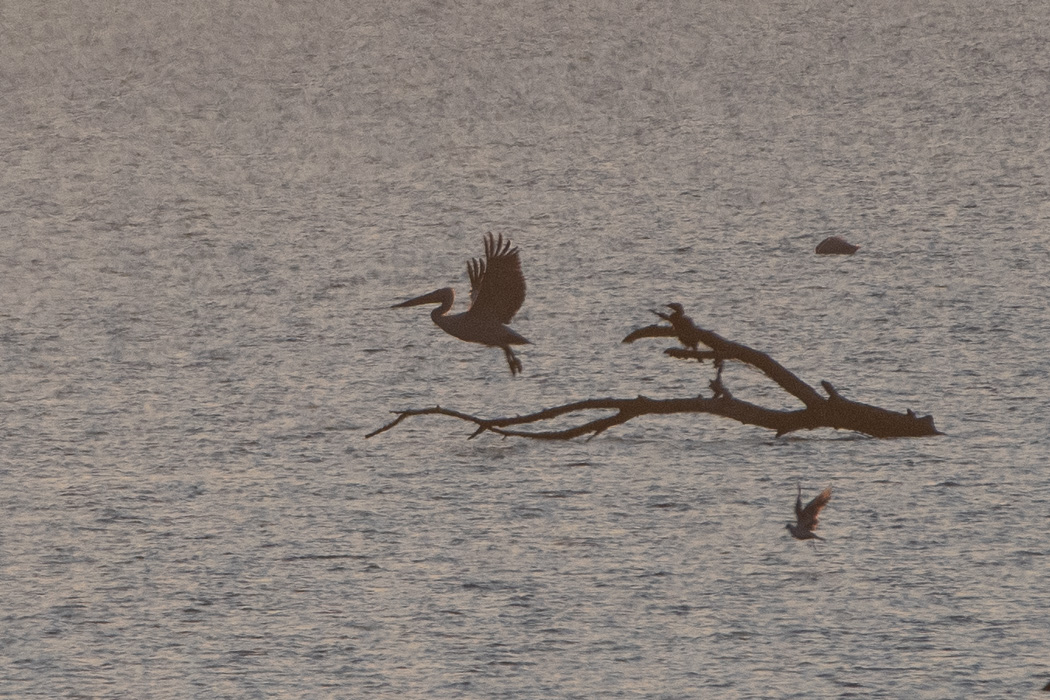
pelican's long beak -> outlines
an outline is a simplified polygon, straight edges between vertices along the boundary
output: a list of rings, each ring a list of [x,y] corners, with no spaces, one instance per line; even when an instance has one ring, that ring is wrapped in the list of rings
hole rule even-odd
[[[432,303],[444,303],[447,290],[441,289],[423,295],[392,306],[391,308],[400,308]]]

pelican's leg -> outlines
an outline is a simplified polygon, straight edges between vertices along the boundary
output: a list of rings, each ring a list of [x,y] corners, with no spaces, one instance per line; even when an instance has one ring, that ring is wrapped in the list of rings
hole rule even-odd
[[[522,365],[520,361],[516,356],[509,346],[503,346],[503,348],[512,376],[522,371]]]

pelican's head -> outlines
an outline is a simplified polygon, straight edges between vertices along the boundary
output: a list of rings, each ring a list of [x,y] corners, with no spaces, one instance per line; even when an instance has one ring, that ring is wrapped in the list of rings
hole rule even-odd
[[[678,315],[684,314],[684,308],[682,304],[676,302],[672,302],[665,305]]]

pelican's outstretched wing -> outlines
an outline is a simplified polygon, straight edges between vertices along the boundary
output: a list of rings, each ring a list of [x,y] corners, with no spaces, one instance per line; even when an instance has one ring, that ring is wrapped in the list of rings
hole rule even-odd
[[[500,234],[498,240],[489,233],[485,236],[485,259],[475,258],[468,263],[468,273],[471,283],[471,294],[472,304],[467,313],[472,316],[494,320],[504,324],[508,324],[522,305],[526,294],[526,286],[521,267],[518,248],[512,248],[509,239],[505,242]]]
[[[821,509],[826,506],[830,499],[832,494],[832,487],[829,486],[813,499],[803,509],[801,505],[801,489],[796,502],[796,516],[800,527],[806,530],[816,530],[818,523],[818,516]]]

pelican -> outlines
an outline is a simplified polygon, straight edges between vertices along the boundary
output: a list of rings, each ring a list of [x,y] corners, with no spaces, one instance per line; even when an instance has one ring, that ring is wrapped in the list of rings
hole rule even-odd
[[[465,313],[448,314],[454,303],[454,288],[443,288],[395,305],[391,308],[400,308],[433,303],[441,304],[431,312],[432,321],[447,333],[462,340],[502,348],[512,375],[522,372],[522,365],[510,345],[532,344],[528,340],[507,326],[522,305],[526,294],[526,287],[517,247],[512,248],[509,239],[505,242],[501,234],[496,238],[489,232],[484,239],[485,259],[473,258],[467,265],[471,288],[471,305]]]
[[[795,538],[800,540],[813,539],[824,540],[813,532],[818,526],[818,516],[821,509],[825,507],[831,498],[832,488],[828,487],[815,497],[803,508],[801,492],[801,484],[798,484],[798,494],[795,506],[796,525],[788,522],[785,526]]]

